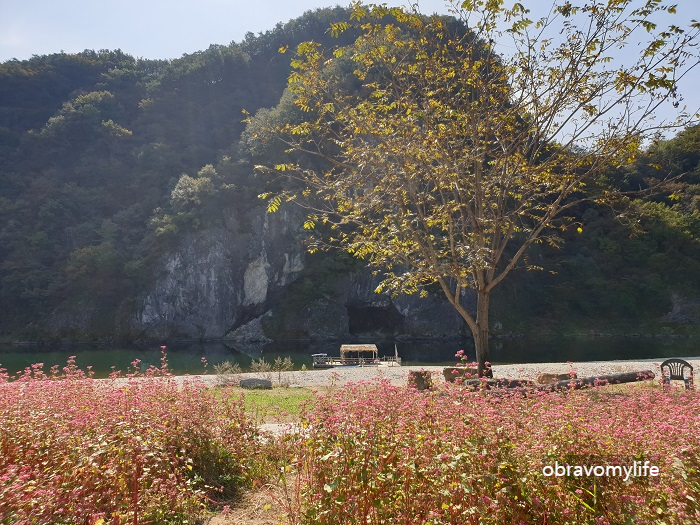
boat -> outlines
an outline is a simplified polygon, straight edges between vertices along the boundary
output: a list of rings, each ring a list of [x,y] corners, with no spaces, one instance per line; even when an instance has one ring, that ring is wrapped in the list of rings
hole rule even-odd
[[[318,369],[324,369],[340,367],[366,367],[370,366],[385,367],[401,366],[401,360],[395,345],[395,355],[378,358],[378,350],[376,344],[345,344],[340,346],[340,357],[332,357],[325,353],[312,354],[313,364],[313,368]]]

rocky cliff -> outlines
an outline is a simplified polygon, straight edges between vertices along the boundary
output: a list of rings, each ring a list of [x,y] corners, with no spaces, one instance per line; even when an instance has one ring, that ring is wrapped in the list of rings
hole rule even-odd
[[[290,208],[271,215],[258,208],[246,212],[226,211],[226,226],[192,233],[185,236],[176,250],[162,257],[154,284],[140,297],[131,332],[146,338],[230,339],[242,343],[251,343],[282,339],[341,339],[369,337],[409,337],[432,338],[458,337],[463,331],[463,323],[448,303],[437,294],[421,300],[417,295],[393,298],[375,293],[379,278],[360,266],[327,269],[323,272],[310,270],[305,263],[301,229],[302,217]]]
[[[171,337],[217,339],[265,312],[269,307],[269,295],[293,281],[303,269],[302,245],[296,234],[298,221],[289,210],[267,215],[262,207],[244,212],[226,210],[226,227],[204,230],[186,235],[175,251],[163,257],[153,285],[140,298],[133,329],[147,337]]]

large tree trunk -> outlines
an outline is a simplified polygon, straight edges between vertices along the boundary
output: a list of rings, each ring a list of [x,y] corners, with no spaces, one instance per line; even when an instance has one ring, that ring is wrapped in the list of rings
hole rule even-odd
[[[475,322],[475,329],[472,327],[473,336],[476,352],[476,360],[478,364],[478,377],[493,377],[491,367],[485,365],[489,360],[489,307],[490,293],[486,293],[479,291],[477,297],[477,310]]]
[[[478,366],[478,373],[479,377],[493,377],[491,368],[485,365],[489,360],[489,311],[490,291],[477,290],[477,309],[476,316],[472,316],[460,302],[461,292],[461,287],[457,285],[455,293],[452,291],[445,278],[439,278],[438,281],[445,295],[456,310],[466,322],[472,333],[476,351],[476,359]]]

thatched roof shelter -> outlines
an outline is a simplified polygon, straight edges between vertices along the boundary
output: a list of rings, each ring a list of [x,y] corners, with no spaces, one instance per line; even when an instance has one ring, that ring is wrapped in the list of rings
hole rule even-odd
[[[376,359],[378,355],[378,350],[376,344],[345,344],[340,346],[340,355],[341,359],[345,357],[350,357],[355,354],[358,357],[371,357]]]

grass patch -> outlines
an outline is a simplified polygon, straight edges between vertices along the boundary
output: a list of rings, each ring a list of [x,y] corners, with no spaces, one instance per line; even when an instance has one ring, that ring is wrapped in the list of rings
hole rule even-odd
[[[235,391],[240,391],[244,397],[244,405],[246,413],[255,420],[262,422],[289,422],[297,420],[302,409],[300,405],[315,400],[318,391],[307,388],[275,388],[271,390],[248,390],[235,387]]]

